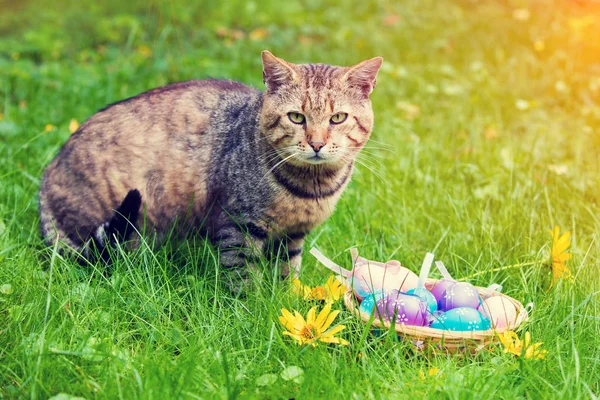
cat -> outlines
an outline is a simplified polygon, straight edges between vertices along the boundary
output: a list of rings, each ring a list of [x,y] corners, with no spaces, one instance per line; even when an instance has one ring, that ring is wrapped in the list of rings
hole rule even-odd
[[[90,118],[71,136],[45,170],[39,193],[40,225],[46,243],[88,258],[94,253],[108,260],[106,251],[113,242],[129,240],[142,225],[160,238],[175,229],[179,236],[200,230],[219,248],[221,267],[244,278],[254,257],[283,250],[284,273],[300,273],[302,248],[305,236],[329,217],[351,177],[355,158],[370,137],[374,119],[370,98],[383,58],[376,57],[350,67],[341,67],[322,64],[291,64],[265,50],[262,54],[264,92],[237,82],[226,80],[192,80],[154,89],[104,108]]]

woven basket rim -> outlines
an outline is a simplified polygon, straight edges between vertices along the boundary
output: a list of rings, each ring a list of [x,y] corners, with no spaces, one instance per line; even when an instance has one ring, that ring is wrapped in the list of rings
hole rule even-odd
[[[401,324],[395,324],[394,328],[398,334],[412,339],[434,341],[443,341],[447,344],[452,344],[461,343],[467,340],[474,340],[480,342],[489,342],[497,335],[509,330],[516,330],[527,320],[529,316],[527,311],[521,302],[505,294],[499,293],[494,296],[502,297],[514,305],[517,311],[517,317],[513,326],[482,331],[454,331],[418,326],[412,326]],[[389,322],[383,321],[375,316],[360,312],[359,308],[356,305],[357,300],[351,289],[345,293],[343,298],[344,304],[350,312],[356,315],[365,323],[371,323],[372,327],[389,329],[393,325]],[[430,287],[440,280],[437,279],[427,279],[425,286]],[[487,293],[487,288],[476,286],[475,287],[481,295]]]

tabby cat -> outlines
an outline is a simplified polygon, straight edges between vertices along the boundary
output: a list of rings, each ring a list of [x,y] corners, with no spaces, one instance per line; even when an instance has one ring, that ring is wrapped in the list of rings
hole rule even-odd
[[[181,236],[196,230],[206,235],[220,249],[221,266],[244,276],[253,257],[283,249],[284,262],[296,275],[300,269],[303,238],[331,214],[352,173],[354,159],[369,137],[373,126],[373,114],[369,96],[375,86],[382,58],[377,57],[348,68],[319,64],[291,64],[264,50],[262,57],[265,92],[228,80],[194,80],[161,87],[108,106],[91,117],[72,135],[45,171],[39,195],[42,234],[47,244],[74,251],[83,257],[99,254],[106,258],[107,245],[128,239],[144,225],[146,232],[155,232],[159,239],[174,230]]]

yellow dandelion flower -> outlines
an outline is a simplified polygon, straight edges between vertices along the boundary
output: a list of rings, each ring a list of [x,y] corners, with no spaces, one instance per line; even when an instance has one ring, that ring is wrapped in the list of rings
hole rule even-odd
[[[319,300],[325,300],[326,296],[326,291],[325,287],[321,286],[318,286],[312,289],[309,297],[310,299]]]
[[[435,368],[430,368],[428,371],[427,376],[425,374],[423,370],[420,370],[419,372],[419,376],[421,380],[426,380],[428,375],[430,377],[438,377],[440,374],[440,369],[433,367]]]
[[[328,279],[325,285],[325,292],[326,292],[324,300],[328,302],[335,302],[342,298],[347,290],[345,286],[341,283],[339,279],[332,275]]]
[[[76,119],[71,119],[71,120],[69,124],[69,130],[71,134],[72,134],[77,131],[80,125]]]
[[[300,280],[296,279],[292,280],[293,288],[293,292],[301,296],[306,300],[317,300],[324,301],[331,303],[338,301],[344,294],[347,290],[345,286],[334,276],[330,276],[325,284],[325,285],[312,288],[309,286],[302,284]]]
[[[501,334],[497,334],[504,348],[504,353],[509,353],[529,359],[545,359],[548,352],[547,350],[541,350],[542,342],[531,344],[531,336],[529,332],[525,333],[524,340],[521,340],[515,332],[511,331],[506,331]]]
[[[51,124],[47,124],[44,129],[45,132],[49,132],[54,130],[55,128],[55,126]]]
[[[267,29],[263,28],[257,28],[250,32],[249,37],[252,41],[258,41],[263,40],[269,36],[269,32]]]
[[[570,281],[574,280],[571,272],[569,268],[565,263],[572,258],[572,254],[567,252],[567,250],[571,244],[571,233],[568,231],[561,235],[559,226],[555,226],[553,230],[548,230],[553,239],[552,248],[550,254],[552,261],[552,267],[553,277],[551,287],[561,279],[563,278]]]
[[[282,334],[292,337],[300,345],[309,345],[316,346],[319,342],[348,345],[347,340],[333,336],[346,328],[344,325],[338,325],[328,330],[328,329],[340,312],[339,310],[331,311],[331,305],[329,302],[317,316],[317,306],[310,309],[307,315],[306,319],[294,309],[293,314],[285,308],[281,310],[280,322],[286,329]]]
[[[515,354],[520,356],[521,352],[516,350],[520,345],[520,340],[515,332],[508,330],[498,335],[498,337],[504,347],[504,353],[510,353]]]
[[[311,294],[312,289],[308,286],[301,283],[302,282],[298,279],[293,279],[292,284],[293,284],[293,288],[292,289],[294,293],[299,295],[303,297],[305,299],[309,299]]]
[[[146,45],[141,45],[137,47],[136,52],[145,58],[147,58],[151,56],[152,54],[152,50]]]

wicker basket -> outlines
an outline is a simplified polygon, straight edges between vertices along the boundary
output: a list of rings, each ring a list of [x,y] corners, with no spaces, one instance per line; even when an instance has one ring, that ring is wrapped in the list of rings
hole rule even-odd
[[[444,350],[451,353],[462,352],[478,352],[493,342],[497,334],[504,332],[508,328],[496,329],[491,329],[483,331],[453,331],[436,329],[428,327],[403,325],[397,323],[394,327],[399,337],[412,341],[416,348],[420,350]],[[356,315],[365,323],[370,323],[372,327],[386,330],[390,328],[391,324],[376,317],[360,312],[358,305],[358,301],[351,290],[344,295],[344,304],[352,314]],[[510,329],[515,330],[521,326],[528,318],[528,313],[525,307],[518,301],[510,297],[503,294],[497,294],[497,296],[501,296],[514,305],[517,310],[517,317],[514,325]],[[428,279],[424,285],[430,291],[438,280],[432,279]],[[485,293],[487,289],[480,287],[475,287],[481,295]]]

